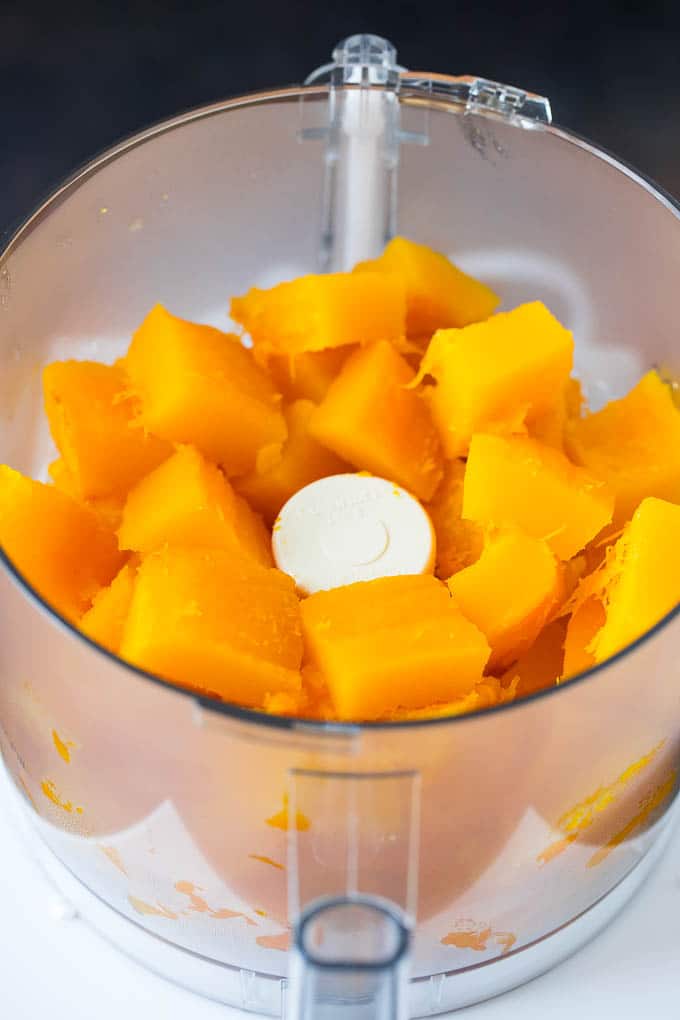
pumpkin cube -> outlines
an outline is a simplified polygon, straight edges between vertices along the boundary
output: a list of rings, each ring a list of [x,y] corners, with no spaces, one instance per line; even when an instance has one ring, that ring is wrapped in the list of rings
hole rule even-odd
[[[333,273],[321,275],[307,275],[266,290],[253,288],[244,296],[232,298],[230,316],[245,329],[252,339],[256,354],[265,357],[270,354],[295,355],[353,344],[364,344],[383,340],[399,343],[405,333],[405,298],[403,286],[395,277],[378,274]]]
[[[173,450],[168,443],[146,432],[141,422],[139,402],[131,393],[129,380],[120,364],[107,365],[95,361],[54,361],[43,370],[43,386],[45,407],[52,436],[79,496],[86,499],[116,496],[122,497],[138,480],[164,460]]]
[[[282,693],[298,694],[301,689],[300,667],[302,651],[299,605],[291,579],[278,571],[262,567],[225,549],[164,548],[146,557],[139,568],[120,649],[121,656],[137,666],[177,684],[246,706],[262,708],[268,695]]]
[[[510,312],[496,314],[486,321],[459,329],[437,330],[421,363],[421,374],[433,375],[437,386],[426,388],[435,421],[439,429],[446,456],[465,456],[473,432],[489,432],[506,434],[526,432],[526,424],[546,413],[560,397],[572,367],[574,339],[540,301],[520,306]]]
[[[259,449],[283,441],[287,433],[273,383],[238,338],[208,326],[192,323],[176,317],[157,304],[135,333],[125,360],[125,365],[135,391],[141,399],[142,422],[149,431],[170,441],[195,445],[206,457],[222,466],[228,475],[243,474],[254,467]]]
[[[615,523],[621,524],[628,520],[643,498],[652,496],[680,503],[680,413],[674,403],[669,387],[663,383],[656,372],[651,371],[622,399],[612,401],[599,411],[569,422],[566,437],[567,451],[571,458],[607,482],[616,494]]]
[[[603,661],[644,634],[675,608],[680,601],[680,506],[654,497],[648,497],[643,500],[615,546],[616,576],[609,582],[605,596],[606,620],[594,640],[593,647],[596,661]]]
[[[446,327],[461,327],[489,318],[501,300],[489,287],[460,270],[445,256],[425,245],[414,242],[402,237],[394,237],[379,258],[359,263],[354,272],[375,272],[391,274],[403,284],[406,296],[406,324],[409,337],[420,337]]]
[[[444,584],[430,575],[392,577],[357,583],[312,595],[302,602],[302,622],[307,656],[312,665],[319,669],[328,688],[338,720],[380,719],[402,708],[418,708],[437,703],[449,702],[469,694],[480,680],[489,655],[489,647],[482,632],[465,618],[455,606]]]
[[[355,345],[350,345],[291,355],[270,355],[266,361],[266,367],[277,389],[283,396],[285,400],[291,402],[298,399],[307,399],[319,403],[349,356],[355,349]]]
[[[263,515],[266,522],[271,526],[283,506],[295,492],[314,481],[326,476],[343,473],[350,470],[347,464],[331,451],[316,441],[308,432],[309,422],[316,405],[309,400],[299,400],[284,409],[288,432],[288,438],[279,452],[273,451],[269,459],[248,475],[234,481],[234,489],[243,496],[253,508]]]
[[[442,477],[443,463],[439,440],[428,409],[420,395],[408,386],[414,374],[408,364],[389,342],[380,342],[361,349],[350,357],[310,419],[310,434],[342,458],[356,467],[396,482],[422,499],[430,499]]]
[[[9,558],[37,592],[62,615],[72,621],[78,619],[89,606],[96,593],[110,582],[122,564],[124,557],[118,549],[115,536],[94,512],[52,486],[36,482],[5,466],[0,466],[0,544]]]
[[[463,502],[463,517],[487,525],[516,528],[535,538],[545,540],[560,559],[572,559],[612,518],[614,495],[605,484],[585,470],[572,464],[563,453],[529,438],[476,434],[471,440],[465,476]]]
[[[459,610],[483,632],[492,650],[487,668],[491,671],[506,667],[532,646],[550,615],[556,609],[562,590],[562,582],[560,566],[546,542],[517,531],[491,537],[477,562],[455,574],[447,583]]]
[[[59,457],[48,465],[48,472],[55,487],[77,501],[82,503],[91,509],[99,516],[106,527],[113,532],[117,531],[121,523],[124,504],[127,494],[123,492],[100,497],[83,498],[76,480],[69,470],[63,458]]]
[[[579,381],[570,377],[553,405],[532,420],[528,428],[529,435],[547,445],[563,450],[565,446],[565,432],[569,421],[579,417],[583,401],[583,397]]]
[[[484,544],[484,528],[476,522],[463,519],[461,515],[462,511],[465,468],[465,462],[459,459],[446,462],[444,469],[444,476],[433,498],[427,507],[435,531],[437,552],[436,575],[445,580],[458,571],[469,566],[479,558]]]
[[[577,606],[568,618],[567,628],[564,640],[563,677],[568,678],[591,668],[596,662],[594,647],[594,642],[606,619],[606,612],[602,599],[594,595],[587,598]]]
[[[118,653],[132,598],[137,568],[137,562],[129,562],[124,565],[108,587],[101,590],[96,596],[90,609],[84,614],[79,623],[80,630],[88,637],[113,653]]]
[[[527,696],[556,685],[562,676],[564,652],[563,648],[567,626],[567,619],[563,617],[555,620],[545,626],[529,649],[528,648],[501,678],[504,689],[513,691],[516,698]]]
[[[263,523],[242,498],[235,494],[230,484],[219,469],[205,460],[194,447],[182,446],[165,462],[139,482],[128,496],[119,533],[120,548],[145,554],[166,545],[224,548],[235,554],[249,556],[267,567],[272,563],[270,537]]]

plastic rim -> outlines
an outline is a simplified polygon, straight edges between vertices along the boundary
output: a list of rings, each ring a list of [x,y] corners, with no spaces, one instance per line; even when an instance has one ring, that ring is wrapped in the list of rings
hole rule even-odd
[[[51,621],[104,657],[135,675],[183,697],[188,697],[210,711],[242,721],[285,730],[307,731],[311,734],[328,733],[352,733],[364,730],[391,730],[461,724],[481,716],[513,711],[570,689],[614,666],[664,629],[680,614],[680,603],[652,628],[610,658],[556,686],[541,690],[519,700],[475,710],[462,715],[413,720],[346,722],[328,722],[259,712],[181,687],[129,663],[97,644],[57,613],[18,570],[0,545],[0,562],[23,592],[47,614]],[[328,93],[327,86],[291,87],[239,96],[196,108],[159,122],[131,136],[102,152],[63,181],[17,228],[0,254],[0,268],[14,250],[60,202],[100,169],[120,156],[155,137],[194,121],[236,109],[299,98],[303,95],[321,97]],[[541,128],[603,161],[641,187],[680,220],[680,205],[664,190],[638,171],[582,137],[552,124]],[[436,95],[431,101],[442,112],[463,112],[459,104]]]

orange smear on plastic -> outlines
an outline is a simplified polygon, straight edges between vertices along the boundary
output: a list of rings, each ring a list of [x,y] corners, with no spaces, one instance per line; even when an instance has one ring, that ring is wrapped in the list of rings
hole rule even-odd
[[[285,866],[278,862],[266,856],[262,855],[252,854],[248,854],[250,859],[256,860],[269,865],[277,869],[281,870],[285,870]]]
[[[266,820],[266,824],[272,827],[280,829],[284,831],[288,831],[290,827],[288,805],[289,799],[287,794],[283,795],[283,808],[278,812]],[[295,829],[298,831],[305,831],[309,830],[311,826],[311,822],[303,813],[298,811],[295,817]]]

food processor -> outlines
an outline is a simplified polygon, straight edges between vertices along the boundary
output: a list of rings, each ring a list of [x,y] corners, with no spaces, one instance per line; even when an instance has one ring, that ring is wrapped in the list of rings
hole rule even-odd
[[[0,575],[0,748],[34,847],[45,868],[82,914],[124,950],[157,972],[215,999],[267,1016],[419,1017],[441,1013],[500,993],[548,969],[604,927],[653,867],[671,828],[680,742],[680,704],[677,609],[631,646],[587,673],[522,700],[465,716],[408,722],[340,724],[265,715],[176,688],[115,658],[56,616],[3,554]],[[57,357],[116,359],[150,306],[160,300],[177,315],[226,328],[229,295],[322,269],[341,269],[376,254],[396,231],[445,253],[501,294],[504,308],[540,298],[576,336],[575,366],[592,408],[623,394],[650,366],[677,379],[674,296],[680,267],[680,226],[675,205],[633,170],[551,122],[549,100],[485,79],[406,71],[388,41],[355,35],[305,85],[230,99],[163,122],[104,153],[58,189],[14,235],[0,261],[0,460],[44,480],[52,451],[42,411],[40,368]]]

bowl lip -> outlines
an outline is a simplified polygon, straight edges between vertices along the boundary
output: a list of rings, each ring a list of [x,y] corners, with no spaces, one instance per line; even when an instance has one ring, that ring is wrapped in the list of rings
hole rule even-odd
[[[465,714],[406,720],[329,721],[271,714],[240,706],[173,683],[127,662],[94,641],[58,613],[22,574],[0,545],[0,563],[23,594],[41,610],[45,611],[50,621],[117,666],[178,696],[190,698],[204,709],[233,720],[273,729],[320,736],[360,734],[365,731],[397,731],[405,729],[472,724],[483,717],[520,710],[574,688],[615,666],[667,628],[680,613],[680,602],[650,629],[608,659],[554,686],[543,689],[519,699],[473,710]],[[0,251],[0,270],[7,259],[53,209],[94,174],[117,158],[152,139],[189,123],[233,110],[313,96],[323,98],[329,90],[327,85],[309,86],[291,85],[285,87],[252,92],[192,108],[156,122],[108,147],[80,166],[53,188],[40,203],[19,222]],[[552,124],[532,126],[532,130],[549,133],[601,160],[639,186],[680,220],[680,204],[661,186],[629,164],[575,132]],[[464,114],[464,108],[460,103],[432,98],[440,112]]]

